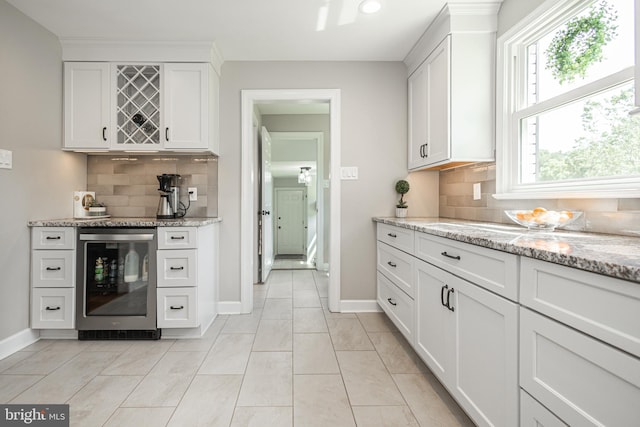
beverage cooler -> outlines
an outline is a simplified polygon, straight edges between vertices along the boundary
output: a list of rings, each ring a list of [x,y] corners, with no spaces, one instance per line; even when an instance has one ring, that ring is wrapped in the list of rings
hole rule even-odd
[[[78,238],[76,321],[80,339],[158,339],[161,333],[156,326],[156,254],[157,244],[155,228],[112,228],[92,229],[79,229]]]

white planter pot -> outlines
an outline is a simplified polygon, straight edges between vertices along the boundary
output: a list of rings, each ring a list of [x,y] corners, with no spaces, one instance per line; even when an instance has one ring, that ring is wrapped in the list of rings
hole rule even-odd
[[[407,216],[408,208],[396,208],[396,217],[399,218],[404,218]]]

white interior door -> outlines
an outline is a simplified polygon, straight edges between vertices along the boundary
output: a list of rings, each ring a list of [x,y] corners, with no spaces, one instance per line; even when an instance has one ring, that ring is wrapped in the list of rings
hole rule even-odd
[[[261,210],[260,214],[261,218],[260,224],[261,230],[261,281],[266,282],[272,268],[274,256],[273,223],[273,182],[271,168],[271,138],[266,128],[262,126],[261,133],[261,151],[262,155],[261,176]]]
[[[301,188],[289,189],[279,187],[276,191],[277,219],[276,217],[277,229],[277,255],[303,255],[305,252],[305,241],[306,235],[305,224],[306,220],[305,213],[305,190]]]

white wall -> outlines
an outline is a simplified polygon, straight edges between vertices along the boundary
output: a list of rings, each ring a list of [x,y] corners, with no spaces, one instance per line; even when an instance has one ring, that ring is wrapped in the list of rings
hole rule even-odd
[[[497,37],[503,34],[527,15],[546,1],[547,0],[504,0],[501,6],[498,16],[498,26]]]
[[[0,186],[1,192],[0,212],[0,341],[29,327],[29,279],[30,235],[27,220],[72,217],[72,191],[86,188],[86,156],[62,152],[62,66],[60,45],[56,37],[3,0],[0,1],[0,93],[0,148],[13,150],[13,170],[0,169]]]
[[[345,166],[359,166],[359,181],[342,181],[341,208],[342,234],[341,243],[341,299],[374,299],[376,294],[375,261],[375,227],[371,217],[393,215],[395,208],[394,180],[407,175],[406,132],[407,125],[406,68],[402,62],[226,62],[222,67],[221,84],[221,151],[219,167],[220,215],[224,220],[221,229],[221,301],[238,301],[240,297],[240,150],[241,143],[240,104],[242,89],[299,89],[336,88],[341,90],[341,163]],[[424,195],[432,198],[437,206],[438,195]]]

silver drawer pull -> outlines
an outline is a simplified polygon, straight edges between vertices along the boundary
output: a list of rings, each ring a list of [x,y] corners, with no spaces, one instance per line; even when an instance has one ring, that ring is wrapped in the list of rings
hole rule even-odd
[[[393,233],[389,233],[387,234],[389,237],[396,238],[397,238],[397,235]]]
[[[170,270],[175,271],[185,270],[184,269],[184,267],[182,266],[178,267],[170,267]]]
[[[396,306],[397,304],[392,298],[388,298],[387,300],[391,305]]]
[[[441,253],[441,255],[452,259],[461,260],[461,258],[460,256],[456,256],[448,254],[445,250],[444,252]]]
[[[61,269],[61,267],[46,267],[46,270],[49,271],[60,271]]]
[[[60,240],[61,238],[61,236],[46,236],[46,240]]]
[[[394,262],[389,261],[387,264],[392,267],[395,268],[397,267],[397,264],[393,263]]]
[[[183,236],[170,236],[171,240],[183,240],[186,238]]]
[[[59,306],[51,307],[47,306],[45,309],[45,310],[50,311],[56,311],[61,309],[61,307]]]
[[[180,305],[182,306],[170,306],[170,309],[173,310],[180,310],[184,309],[184,306]]]

